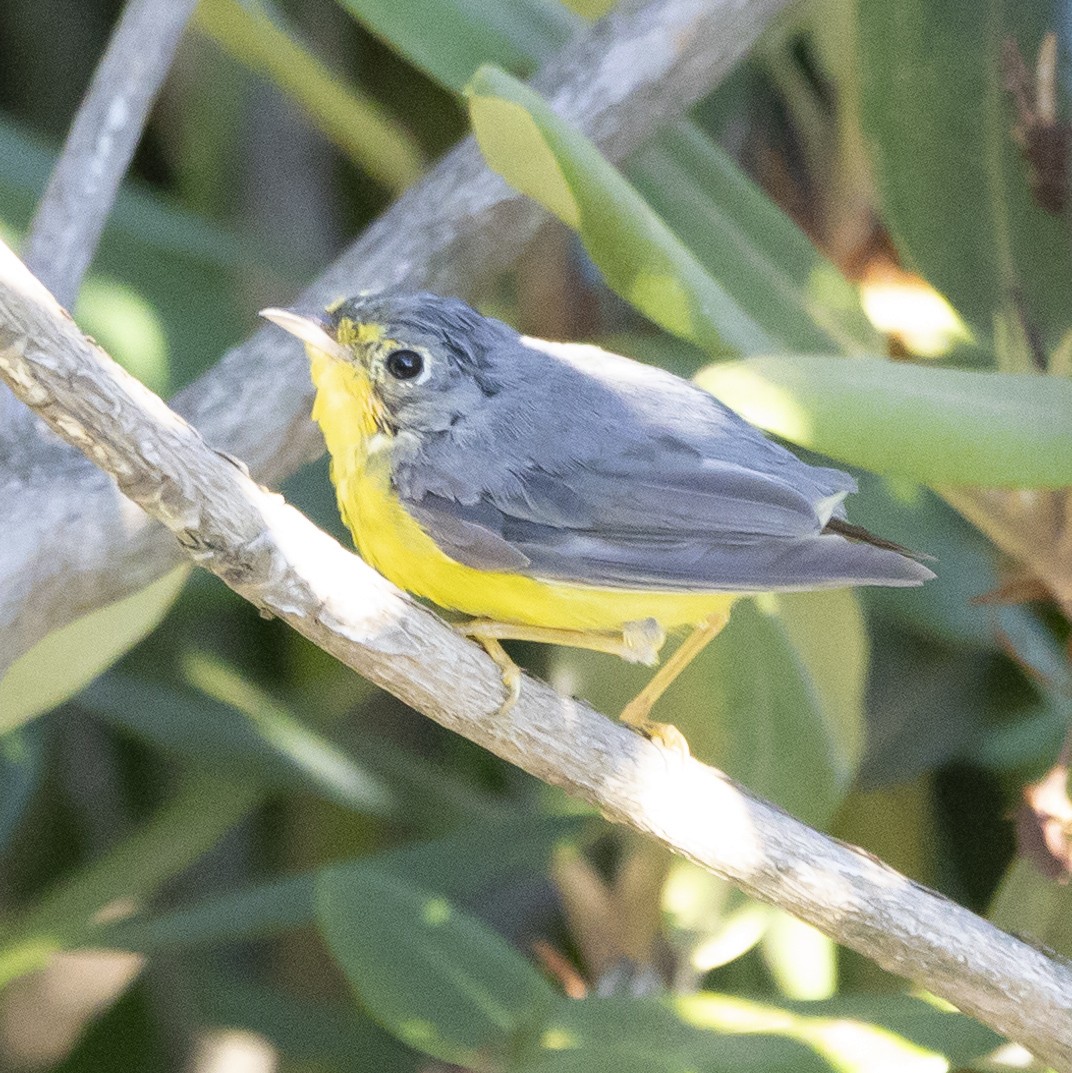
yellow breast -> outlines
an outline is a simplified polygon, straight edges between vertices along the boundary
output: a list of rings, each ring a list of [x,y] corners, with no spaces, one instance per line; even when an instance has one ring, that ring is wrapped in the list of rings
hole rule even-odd
[[[726,594],[604,589],[468,567],[448,557],[408,513],[392,490],[390,468],[391,439],[376,430],[376,404],[365,372],[309,348],[313,380],[318,392],[312,415],[322,429],[331,458],[331,471],[340,510],[363,559],[396,585],[448,609],[504,622],[571,630],[618,630],[626,623],[653,618],[666,628],[699,622],[718,609],[728,608],[735,597]]]

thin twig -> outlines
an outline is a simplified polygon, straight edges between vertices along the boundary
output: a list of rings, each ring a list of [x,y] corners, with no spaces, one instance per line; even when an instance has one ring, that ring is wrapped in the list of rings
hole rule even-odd
[[[111,481],[68,452],[48,454],[47,444],[37,444],[25,466],[15,457],[6,473],[0,470],[0,510],[6,538],[0,542],[0,671],[41,637],[80,615],[138,590],[179,561],[174,543],[122,499]],[[623,0],[612,13],[545,65],[535,82],[564,117],[577,124],[613,159],[619,159],[700,98],[740,60],[786,0]],[[546,215],[487,170],[474,143],[467,139],[394,205],[308,290],[306,300],[319,302],[366,288],[393,286],[428,289],[470,297],[517,257]],[[174,407],[195,424],[216,447],[244,460],[258,479],[274,485],[324,448],[309,418],[311,388],[302,349],[276,332],[261,331],[232,351],[212,370],[174,400]]]
[[[31,225],[25,252],[25,262],[65,307],[72,309],[83,277],[97,247],[103,228],[184,30],[197,0],[129,0],[79,109]]]
[[[628,824],[754,895],[793,913],[891,971],[906,976],[1015,1040],[1058,1069],[1072,1071],[1072,969],[932,891],[917,885],[871,856],[810,829],[696,760],[671,755],[580,703],[559,696],[542,683],[526,678],[518,704],[505,716],[499,713],[503,690],[498,669],[479,649],[413,602],[204,441],[200,434],[87,340],[9,250],[0,250],[0,376],[60,434],[113,476],[123,491],[169,529],[188,554],[263,611],[278,617],[361,674],[436,720],[550,783],[586,800],[615,822]]]
[[[152,107],[197,0],[129,0],[94,74],[30,226],[24,250],[25,262],[66,307],[72,309],[86,270],[94,254],[122,180],[127,171]],[[5,390],[0,393],[0,437],[15,438],[26,433],[28,413]]]

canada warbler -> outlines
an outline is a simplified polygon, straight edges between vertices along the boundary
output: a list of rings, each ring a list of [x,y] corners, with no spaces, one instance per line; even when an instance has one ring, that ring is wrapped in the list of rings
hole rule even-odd
[[[928,568],[844,519],[843,498],[857,486],[843,471],[808,465],[768,439],[712,396],[667,372],[588,345],[556,343],[530,338],[456,300],[428,294],[387,293],[349,298],[315,314],[268,308],[262,315],[305,342],[317,392],[313,413],[327,441],[340,510],[364,559],[395,584],[440,606],[476,617],[460,629],[483,645],[502,670],[509,708],[519,695],[520,673],[499,641],[528,640],[588,648],[653,666],[669,629],[689,625],[696,628],[621,715],[624,720],[665,743],[684,744],[673,728],[647,722],[650,708],[673,679],[724,626],[732,602],[741,595],[857,585],[916,586],[934,575]]]

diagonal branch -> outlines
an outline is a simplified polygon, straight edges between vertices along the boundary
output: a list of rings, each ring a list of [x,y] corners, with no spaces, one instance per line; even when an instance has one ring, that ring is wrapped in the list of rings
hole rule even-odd
[[[197,0],[129,0],[79,109],[31,225],[24,256],[27,264],[65,306],[72,309],[84,274],[91,261],[122,180],[140,140],[150,111]]]
[[[83,99],[29,230],[24,256],[27,264],[65,306],[72,309],[84,274],[93,256],[122,180],[140,140],[149,114],[197,0],[129,0]],[[26,431],[27,412],[5,391],[0,392],[0,431],[11,439]]]
[[[1072,1070],[1072,970],[972,913],[903,877],[873,857],[812,830],[695,760],[671,755],[579,703],[559,696],[542,683],[527,678],[518,704],[507,716],[497,714],[503,689],[498,671],[485,654],[405,596],[205,442],[199,433],[89,342],[10,251],[0,247],[0,377],[56,431],[113,476],[125,494],[167,527],[189,556],[262,610],[283,619],[320,647],[432,718],[552,784],[585,799],[612,820],[630,825],[751,893],[800,917],[889,970],[909,978],[1024,1045],[1057,1069]]]
[[[10,538],[0,543],[0,670],[44,635],[81,614],[138,590],[179,561],[173,540],[124,502],[113,482],[78,457],[37,444],[28,465],[0,477],[0,515]],[[620,159],[710,90],[748,51],[765,25],[787,0],[624,0],[613,12],[546,65],[535,81],[564,117],[577,124],[613,158]],[[517,257],[545,217],[541,210],[511,190],[485,167],[474,143],[468,138],[370,227],[307,292],[305,299],[318,303],[365,288],[396,286],[430,289],[470,297]],[[273,485],[324,449],[308,417],[312,391],[300,347],[263,330],[225,356],[218,366],[173,401],[216,447],[243,459],[258,478]]]

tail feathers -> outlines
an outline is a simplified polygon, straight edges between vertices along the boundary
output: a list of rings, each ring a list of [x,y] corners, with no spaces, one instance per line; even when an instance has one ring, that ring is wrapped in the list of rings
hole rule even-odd
[[[770,556],[761,568],[770,580],[762,588],[776,590],[841,587],[846,585],[913,586],[922,584],[935,576],[932,570],[891,542],[874,542],[843,534],[829,527],[821,535],[784,545],[780,552],[775,542],[762,549]]]
[[[824,533],[831,533],[884,550],[895,552],[917,562],[928,562],[935,561],[934,557],[926,554],[914,551],[892,541],[887,540],[872,533],[864,527],[852,524],[843,519],[833,517],[827,522],[822,531]]]

